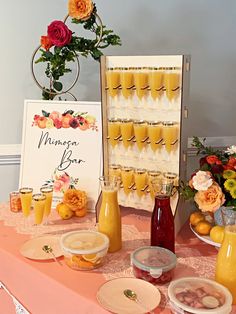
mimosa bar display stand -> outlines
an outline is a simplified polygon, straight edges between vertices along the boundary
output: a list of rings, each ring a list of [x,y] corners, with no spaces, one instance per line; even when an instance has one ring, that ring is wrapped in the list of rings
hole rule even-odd
[[[121,183],[118,195],[119,204],[123,206],[152,211],[154,206],[154,192],[150,182],[163,176],[171,181],[177,186],[180,180],[185,180],[186,174],[187,135],[185,129],[186,121],[188,114],[188,102],[190,57],[181,55],[161,56],[102,56],[101,61],[102,106],[103,122],[103,143],[104,175],[114,175],[120,177]],[[179,210],[182,205],[177,191],[171,196],[171,208],[175,218],[175,228],[177,232],[186,219],[188,214],[186,210]]]

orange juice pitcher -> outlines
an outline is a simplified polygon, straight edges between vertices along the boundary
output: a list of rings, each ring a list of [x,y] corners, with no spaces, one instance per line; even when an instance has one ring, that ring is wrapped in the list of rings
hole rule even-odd
[[[228,288],[232,295],[233,299],[233,304],[236,304],[236,225],[229,225],[225,227],[225,233],[223,242],[220,249],[217,257],[216,270],[215,280],[221,284]]]
[[[102,201],[99,214],[98,222],[99,228],[98,226],[98,231],[107,235],[109,239],[109,247],[108,252],[115,252],[121,249],[122,245],[121,234],[121,220],[120,209],[118,203],[117,194],[120,182],[119,178],[109,176],[105,176],[99,178],[102,190]]]

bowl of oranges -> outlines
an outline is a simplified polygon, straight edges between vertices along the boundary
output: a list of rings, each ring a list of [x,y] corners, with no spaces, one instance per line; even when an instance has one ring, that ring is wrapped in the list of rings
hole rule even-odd
[[[224,226],[215,225],[213,220],[211,216],[208,216],[199,211],[194,211],[190,216],[190,228],[199,239],[209,244],[213,245],[217,247],[220,247],[224,237]]]
[[[102,265],[108,250],[109,244],[109,239],[106,235],[96,231],[88,230],[80,230],[66,233],[61,237],[60,242],[61,247],[64,255],[65,263],[71,268],[75,270],[91,270],[96,268]]]

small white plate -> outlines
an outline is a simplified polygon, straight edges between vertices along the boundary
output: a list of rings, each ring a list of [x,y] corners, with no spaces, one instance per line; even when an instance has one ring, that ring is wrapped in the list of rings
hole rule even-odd
[[[143,314],[149,312],[153,310],[159,305],[161,298],[160,292],[155,286],[148,282],[140,279],[132,278],[119,278],[108,281],[100,287],[97,293],[97,299],[101,306],[107,310],[113,313],[126,314]],[[136,292],[138,299],[138,303],[127,298],[124,294],[124,289],[130,289]]]
[[[222,245],[219,243],[215,242],[211,240],[210,236],[206,236],[200,235],[195,231],[191,225],[190,223],[190,228],[195,235],[202,241],[206,243],[219,248]]]
[[[53,258],[51,254],[49,253],[44,252],[42,248],[44,245],[48,245],[52,247],[55,257],[59,257],[63,255],[63,253],[60,247],[59,239],[61,239],[57,236],[53,236],[45,235],[47,236],[36,237],[38,238],[33,238],[24,243],[23,245],[20,249],[20,253],[25,257],[36,260],[49,260]]]

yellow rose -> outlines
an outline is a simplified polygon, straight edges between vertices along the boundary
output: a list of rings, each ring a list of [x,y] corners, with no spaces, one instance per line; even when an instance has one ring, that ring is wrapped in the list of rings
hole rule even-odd
[[[94,6],[91,0],[69,0],[68,4],[69,14],[72,18],[75,18],[79,20],[84,20],[88,19],[91,15],[93,11]]]
[[[199,191],[195,194],[194,199],[198,206],[201,211],[206,212],[215,212],[225,201],[225,197],[219,185],[215,182],[213,182],[213,183],[207,190],[203,191]]]

